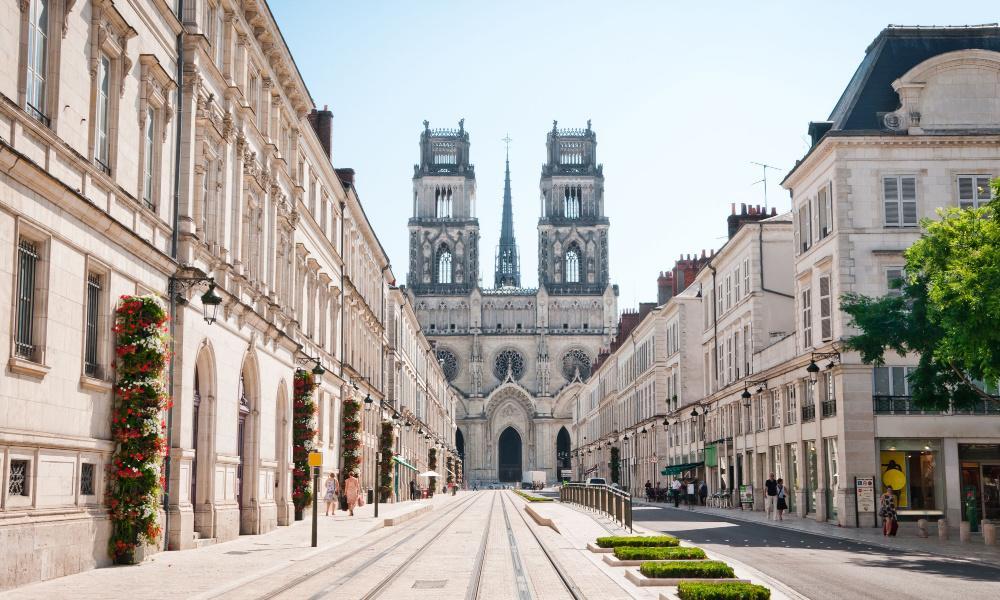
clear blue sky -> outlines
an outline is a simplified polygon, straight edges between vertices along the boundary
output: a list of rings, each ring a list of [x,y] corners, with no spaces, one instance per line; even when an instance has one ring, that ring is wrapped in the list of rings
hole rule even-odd
[[[768,176],[768,200],[781,211],[789,209],[789,198],[777,183],[807,149],[807,122],[825,119],[874,38],[886,24],[957,25],[1000,21],[1000,4],[993,1],[967,2],[659,2],[515,1],[325,2],[317,0],[273,0],[269,3],[317,106],[328,104],[334,114],[333,159],[336,166],[356,168],[359,194],[402,284],[408,267],[406,222],[410,215],[412,165],[418,161],[418,140],[424,118],[434,127],[454,126],[464,116],[477,176],[483,283],[492,284],[493,258],[500,228],[505,134],[510,133],[514,215],[524,286],[536,285],[539,181],[546,133],[557,118],[561,127],[581,127],[592,118],[606,180],[606,209],[611,222],[611,279],[620,285],[619,308],[655,299],[657,272],[670,268],[678,255],[722,246],[730,203],[764,203],[760,169],[751,160],[777,166]]]

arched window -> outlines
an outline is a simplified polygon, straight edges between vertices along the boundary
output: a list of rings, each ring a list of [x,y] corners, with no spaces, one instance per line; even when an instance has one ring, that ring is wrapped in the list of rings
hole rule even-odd
[[[580,283],[580,253],[578,248],[574,242],[567,251],[565,255],[565,281],[568,283]]]
[[[453,192],[450,187],[436,187],[435,192],[436,218],[451,218],[452,214],[452,200]]]
[[[572,186],[564,189],[564,217],[571,219],[576,219],[580,217],[580,210],[581,188],[577,186]]]
[[[437,283],[442,284],[448,284],[452,283],[452,255],[447,246],[442,244],[437,253]]]

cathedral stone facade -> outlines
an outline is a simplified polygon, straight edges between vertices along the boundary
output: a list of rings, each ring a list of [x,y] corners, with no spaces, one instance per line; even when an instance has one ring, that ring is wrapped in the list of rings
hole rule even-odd
[[[547,152],[540,179],[541,213],[538,223],[538,288],[522,288],[517,246],[514,237],[509,161],[506,166],[501,235],[495,254],[494,287],[483,288],[479,268],[480,233],[476,213],[476,179],[470,156],[469,134],[460,120],[458,129],[431,129],[426,120],[420,139],[420,163],[413,168],[413,215],[409,222],[410,243],[408,285],[421,326],[430,339],[452,385],[461,392],[456,445],[463,456],[468,481],[517,481],[528,478],[526,471],[545,471],[547,481],[557,480],[570,465],[570,429],[574,418],[573,390],[587,379],[601,349],[607,347],[614,336],[617,319],[617,288],[609,280],[608,220],[604,213],[604,179],[601,165],[596,162],[596,136],[588,121],[586,129],[559,129],[556,122],[546,137]]]

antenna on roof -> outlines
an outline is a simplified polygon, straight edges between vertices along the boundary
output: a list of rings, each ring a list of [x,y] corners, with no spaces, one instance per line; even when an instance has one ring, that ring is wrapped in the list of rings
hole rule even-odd
[[[755,185],[758,183],[763,183],[764,197],[764,205],[765,212],[766,214],[768,205],[767,196],[767,169],[778,170],[780,168],[758,162],[750,161],[751,164],[762,167],[763,175],[762,179],[754,182],[750,185]]]

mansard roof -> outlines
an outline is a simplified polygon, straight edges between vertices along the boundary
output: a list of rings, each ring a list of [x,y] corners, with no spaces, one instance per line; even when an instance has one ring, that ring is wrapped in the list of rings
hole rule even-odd
[[[830,128],[835,131],[858,130],[883,130],[878,113],[894,112],[899,106],[899,97],[892,87],[892,82],[923,61],[946,52],[970,49],[1000,50],[1000,27],[996,24],[947,27],[897,26],[891,25],[884,29],[866,49],[866,55],[829,116]]]

